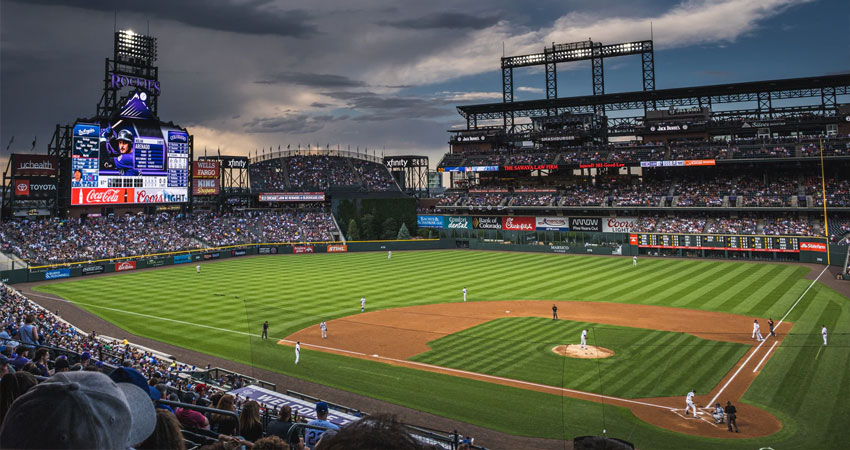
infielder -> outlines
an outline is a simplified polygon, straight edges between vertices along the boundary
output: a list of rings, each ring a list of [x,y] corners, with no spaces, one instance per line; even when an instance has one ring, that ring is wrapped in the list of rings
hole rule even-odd
[[[320,324],[321,334],[323,339],[326,338],[327,338],[327,326],[325,321],[322,321]]]
[[[756,338],[758,342],[762,342],[763,338],[760,332],[760,326],[757,320],[754,320],[752,338]]]
[[[296,366],[299,363],[301,347],[300,346],[300,342],[299,340],[296,344],[295,349],[295,353],[296,357],[295,362]]]
[[[637,265],[637,257],[635,256],[633,256],[633,267],[636,267]]]
[[[361,312],[363,312],[365,311],[365,307],[366,301],[365,297],[362,297],[360,301],[361,308]]]
[[[463,295],[463,301],[466,302],[467,300],[467,289],[464,287],[462,291]]]
[[[200,265],[196,265],[196,270],[199,275],[201,271],[201,267]]]
[[[586,350],[587,348],[586,344],[587,340],[587,334],[588,330],[586,329],[584,329],[581,334],[581,348]]]
[[[827,344],[827,329],[825,325],[822,325],[822,334],[824,345],[825,347]]]
[[[694,418],[697,418],[697,412],[693,399],[695,395],[695,390],[693,389],[687,394],[686,399],[686,403],[685,414],[688,415],[688,407],[692,408]]]

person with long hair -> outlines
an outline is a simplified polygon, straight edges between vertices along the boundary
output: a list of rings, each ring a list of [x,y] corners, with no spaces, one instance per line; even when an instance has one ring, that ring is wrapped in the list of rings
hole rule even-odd
[[[186,450],[179,422],[172,412],[162,409],[156,409],[156,426],[153,433],[144,441],[134,448],[142,450],[156,450],[160,449],[167,450]]]
[[[220,434],[230,435],[232,436],[236,434],[237,420],[235,417],[228,415],[213,413],[210,420],[210,429]],[[222,396],[215,407],[220,410],[235,412],[235,408],[234,404],[235,398],[231,395],[227,394]]]
[[[239,421],[240,433],[243,438],[248,441],[253,442],[262,437],[263,437],[263,429],[259,413],[259,404],[255,401],[252,400],[245,403],[239,416]]]
[[[22,395],[37,384],[37,380],[33,374],[26,372],[19,372],[17,373],[8,373],[0,379],[0,423],[1,425],[13,402]]]

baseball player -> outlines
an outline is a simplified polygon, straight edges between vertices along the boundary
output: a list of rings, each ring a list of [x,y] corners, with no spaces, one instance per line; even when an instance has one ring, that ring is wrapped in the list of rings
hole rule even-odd
[[[392,252],[390,249],[388,252],[388,260],[391,259],[392,253]]]
[[[754,320],[752,338],[756,338],[758,342],[762,342],[763,338],[760,332],[760,326],[757,320]]]
[[[462,291],[463,295],[463,301],[466,302],[467,300],[467,289],[464,287]]]
[[[557,320],[558,318],[557,310],[559,309],[557,307],[554,303],[552,306],[553,318],[553,320]]]
[[[827,329],[825,325],[822,325],[822,334],[824,345],[825,347],[827,344]]]
[[[697,418],[697,412],[693,399],[695,395],[695,390],[693,389],[687,394],[686,399],[686,403],[685,414],[688,415],[688,408],[692,408],[694,418]]]
[[[262,332],[261,339],[268,339],[268,329],[269,325],[268,321],[265,321],[262,327]]]
[[[327,326],[325,321],[322,321],[320,324],[321,334],[323,339],[327,338]]]
[[[201,271],[201,267],[200,265],[196,265],[196,270],[199,275]]]
[[[300,345],[300,341],[299,340],[296,344],[295,349],[295,353],[296,357],[295,362],[296,366],[299,362],[301,349]]]
[[[771,317],[770,319],[769,317],[769,323],[768,321],[770,331],[770,335],[775,337],[776,335],[774,331],[774,322]]]
[[[587,340],[587,334],[588,330],[586,329],[584,329],[581,334],[581,348],[586,350],[587,348],[586,344]]]
[[[366,301],[365,296],[361,298],[360,302],[361,308],[361,312],[363,312],[365,311],[365,307]]]
[[[633,267],[636,267],[637,265],[637,257],[635,256],[633,256]]]

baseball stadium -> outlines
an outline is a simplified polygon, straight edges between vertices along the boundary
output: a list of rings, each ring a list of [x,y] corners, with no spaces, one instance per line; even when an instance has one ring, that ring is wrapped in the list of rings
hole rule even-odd
[[[850,252],[850,74],[844,73],[681,87],[655,86],[656,41],[540,43],[538,53],[486,55],[501,65],[489,74],[502,92],[492,103],[456,102],[455,126],[444,132],[448,145],[437,161],[422,154],[282,143],[263,149],[200,150],[191,125],[172,122],[161,77],[158,56],[159,38],[116,28],[104,66],[103,91],[94,114],[80,106],[75,120],[60,116],[46,150],[12,151],[3,169],[0,271],[0,448],[557,449],[843,449],[850,443]],[[608,92],[604,72],[623,60],[635,60],[639,90]],[[539,79],[539,99],[519,99],[515,80],[530,73]],[[591,95],[559,96],[562,86],[590,76]]]

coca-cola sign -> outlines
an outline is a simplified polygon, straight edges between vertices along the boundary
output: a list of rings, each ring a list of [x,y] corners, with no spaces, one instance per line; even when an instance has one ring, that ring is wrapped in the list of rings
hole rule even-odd
[[[123,271],[135,270],[136,268],[136,261],[121,261],[123,262],[116,263],[115,266],[115,270],[116,272]]]
[[[637,230],[636,229],[637,218],[608,218],[604,220],[602,232],[623,233],[630,233]]]
[[[505,230],[528,231],[535,231],[535,217],[502,217],[502,228]]]
[[[107,204],[119,204],[131,202],[134,196],[134,189],[130,188],[81,188],[74,190],[72,197],[72,205]]]

